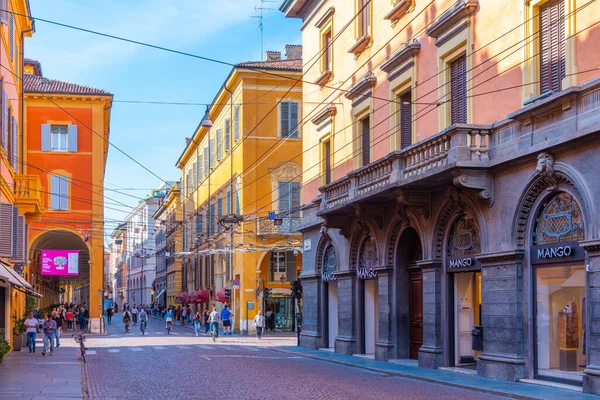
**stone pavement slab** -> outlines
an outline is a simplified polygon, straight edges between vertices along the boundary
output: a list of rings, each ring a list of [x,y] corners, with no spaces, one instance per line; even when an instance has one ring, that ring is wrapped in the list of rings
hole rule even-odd
[[[373,360],[367,358],[345,355],[327,351],[290,346],[283,346],[279,347],[271,347],[273,350],[291,354],[300,355],[305,357],[364,369],[434,383],[514,398],[523,399],[546,400],[597,400],[598,396],[580,393],[573,391],[537,385],[497,380],[471,375],[433,369],[429,369],[406,365]]]
[[[0,366],[0,400],[11,399],[47,399],[51,398],[70,399],[82,399],[82,371],[81,362],[76,359],[76,342],[66,335],[62,339],[60,348],[55,348],[52,356],[41,356],[43,346],[39,336],[36,346],[36,353],[30,353],[26,347],[19,352],[12,352],[6,356]]]

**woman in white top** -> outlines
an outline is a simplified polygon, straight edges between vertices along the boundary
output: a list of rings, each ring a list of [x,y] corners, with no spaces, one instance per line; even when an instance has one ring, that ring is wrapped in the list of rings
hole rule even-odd
[[[260,312],[255,316],[253,323],[253,324],[256,328],[256,334],[258,339],[262,339],[261,338],[263,332],[265,321],[262,311],[258,311]]]

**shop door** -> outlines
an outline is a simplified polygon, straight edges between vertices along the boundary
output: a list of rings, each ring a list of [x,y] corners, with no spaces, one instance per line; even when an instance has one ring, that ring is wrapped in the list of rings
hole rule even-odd
[[[455,356],[455,364],[461,364],[474,363],[476,354],[472,349],[471,328],[479,323],[479,307],[481,294],[480,279],[480,273],[472,272],[454,273],[454,281],[455,285],[454,296],[455,311],[454,315],[455,331]]]
[[[337,335],[338,331],[338,286],[336,281],[332,281],[327,284],[328,288],[328,348],[335,348],[335,339]]]
[[[364,284],[364,348],[365,354],[375,354],[375,349],[376,335],[378,323],[377,312],[378,314],[377,284],[377,280],[365,280]]]
[[[412,273],[410,276],[410,287],[409,291],[410,305],[410,351],[409,355],[410,359],[418,359],[418,352],[423,342],[422,302],[422,273]]]

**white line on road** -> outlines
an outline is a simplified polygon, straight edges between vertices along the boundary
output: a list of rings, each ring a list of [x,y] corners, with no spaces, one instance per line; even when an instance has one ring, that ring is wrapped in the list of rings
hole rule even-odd
[[[117,353],[121,351],[118,349],[109,349],[108,352],[111,353]]]
[[[240,349],[238,347],[222,345],[219,345],[219,348],[224,350],[233,351]]]
[[[184,350],[188,350],[192,348],[188,346],[187,346],[177,346],[178,348]]]
[[[214,348],[210,346],[200,345],[197,346],[200,348],[206,350],[213,350]]]
[[[172,330],[170,334],[173,335],[178,335],[180,334],[173,331]]]
[[[258,348],[252,347],[246,347],[246,349],[253,352],[257,352],[260,351]]]
[[[154,349],[159,350],[166,350],[166,347],[160,346],[153,346]]]
[[[95,355],[98,353],[94,350],[88,350],[84,353],[87,355]]]
[[[129,350],[136,352],[143,351],[143,349],[138,347],[134,347]]]

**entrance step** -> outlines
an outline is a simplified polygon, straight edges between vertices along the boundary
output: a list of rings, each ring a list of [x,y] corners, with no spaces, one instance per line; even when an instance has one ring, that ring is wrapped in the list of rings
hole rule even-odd
[[[520,379],[519,382],[538,385],[542,386],[546,386],[555,388],[569,390],[577,392],[583,392],[583,388],[578,386],[555,382],[535,379]]]
[[[388,362],[398,364],[416,367],[418,367],[418,360],[408,359],[389,359]]]
[[[353,356],[358,357],[369,359],[375,360],[375,355],[373,354],[353,354]]]
[[[472,369],[456,367],[440,367],[437,369],[441,370],[470,375],[477,376],[477,371]]]
[[[318,350],[330,352],[335,352],[335,349],[333,348],[318,348]]]

